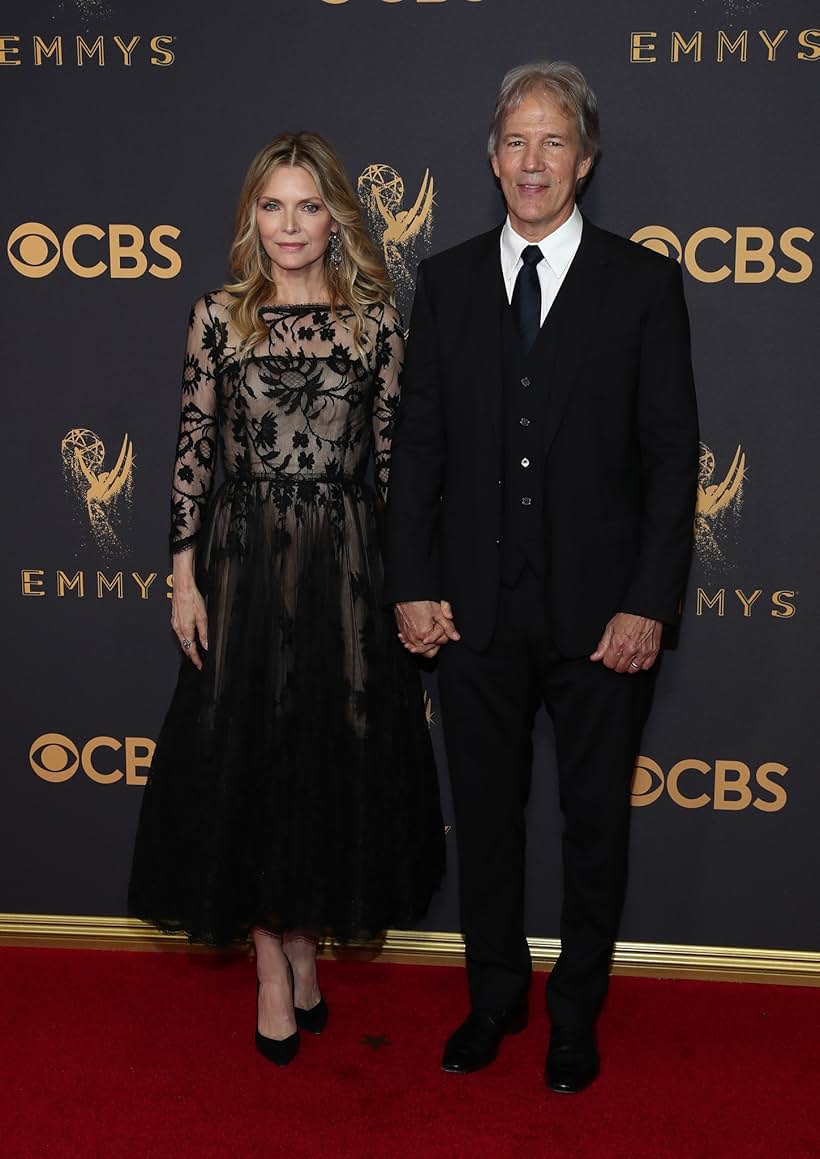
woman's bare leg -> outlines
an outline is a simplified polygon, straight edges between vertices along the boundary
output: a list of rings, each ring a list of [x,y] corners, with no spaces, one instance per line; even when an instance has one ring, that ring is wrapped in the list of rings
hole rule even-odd
[[[288,961],[283,951],[282,938],[255,926],[252,932],[256,951],[257,976],[260,984],[258,1003],[258,1028],[261,1034],[268,1038],[282,1040],[295,1033],[296,1027]]]
[[[316,957],[318,938],[302,931],[294,930],[284,934],[282,948],[293,969],[294,983],[294,1004],[304,1010],[312,1009],[321,1000],[316,971]]]

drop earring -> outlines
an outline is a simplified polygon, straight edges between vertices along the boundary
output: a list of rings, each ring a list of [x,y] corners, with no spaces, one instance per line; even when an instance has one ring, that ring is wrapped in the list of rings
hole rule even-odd
[[[329,260],[335,271],[340,268],[342,260],[342,247],[340,238],[338,232],[334,232],[330,234],[329,245]]]

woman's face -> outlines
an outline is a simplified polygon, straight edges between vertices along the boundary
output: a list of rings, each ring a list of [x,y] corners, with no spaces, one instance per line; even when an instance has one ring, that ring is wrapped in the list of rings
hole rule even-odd
[[[273,267],[295,272],[306,269],[315,263],[323,261],[331,233],[337,232],[338,228],[324,203],[314,180],[306,170],[298,166],[279,165],[268,172],[256,204],[256,220],[262,246],[272,261]]]

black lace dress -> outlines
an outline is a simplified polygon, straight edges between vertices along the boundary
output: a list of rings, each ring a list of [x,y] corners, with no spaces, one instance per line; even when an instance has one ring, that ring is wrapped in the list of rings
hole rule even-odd
[[[222,944],[244,937],[255,923],[277,931],[304,927],[345,940],[412,923],[424,912],[443,871],[443,833],[437,782],[418,673],[396,638],[391,616],[382,608],[378,520],[387,485],[391,430],[398,399],[403,342],[398,315],[388,304],[368,310],[365,364],[352,353],[347,312],[319,306],[273,307],[263,310],[269,337],[250,359],[237,361],[223,293],[201,298],[191,314],[172,505],[172,551],[196,545],[196,581],[208,604],[209,648],[202,671],[183,660],[175,693],[157,744],[139,822],[129,895],[131,912],[166,929],[186,931],[194,940]],[[211,495],[218,435],[226,480]],[[375,455],[376,491],[364,479],[371,453]]]

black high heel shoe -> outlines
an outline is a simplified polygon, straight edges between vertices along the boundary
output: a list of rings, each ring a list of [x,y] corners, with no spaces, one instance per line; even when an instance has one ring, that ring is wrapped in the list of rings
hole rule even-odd
[[[315,1035],[320,1035],[326,1026],[329,1012],[324,997],[320,997],[319,1002],[310,1009],[299,1008],[294,1002],[294,1010],[297,1027]],[[288,959],[288,965],[290,976],[292,993],[295,993],[295,983],[292,966]]]
[[[257,1050],[269,1061],[281,1067],[287,1066],[296,1056],[299,1050],[300,1040],[297,1016],[297,1029],[293,1034],[282,1040],[273,1039],[261,1034],[257,1026],[255,1034],[255,1045]],[[257,1007],[260,985],[257,979]]]
[[[315,1035],[321,1034],[326,1027],[328,1016],[328,1007],[323,996],[319,1002],[310,1009],[304,1009],[294,1005],[294,1010],[297,1027]]]

